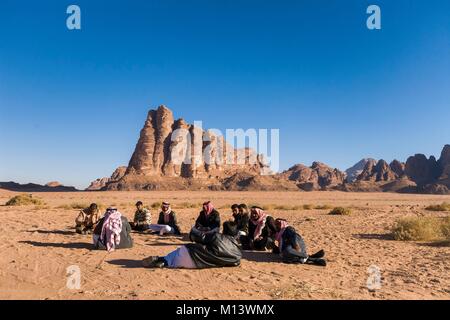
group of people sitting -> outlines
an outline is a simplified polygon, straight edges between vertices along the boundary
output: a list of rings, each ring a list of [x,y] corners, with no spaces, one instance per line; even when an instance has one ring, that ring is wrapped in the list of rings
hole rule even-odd
[[[254,206],[249,209],[245,204],[235,204],[231,207],[232,217],[227,221],[223,223],[221,233],[221,216],[210,201],[203,204],[203,208],[189,233],[189,237],[192,243],[184,245],[163,257],[153,256],[143,260],[144,267],[153,268],[177,268],[196,269],[239,266],[242,256],[242,250],[251,251],[264,251],[268,250],[280,255],[283,262],[293,264],[311,264],[326,266],[325,253],[323,249],[312,255],[308,255],[304,240],[298,232],[283,219],[276,219],[266,213],[262,208]],[[175,213],[167,201],[162,204],[157,224],[151,224],[151,212],[143,206],[142,202],[138,200],[133,221],[129,223],[126,217],[113,207],[108,208],[102,218],[97,205],[93,204],[88,208],[81,210],[76,220],[76,231],[81,234],[92,234],[95,249],[101,249],[111,251],[116,249],[131,248],[133,244],[131,230],[161,235],[169,234],[176,235],[182,235]]]

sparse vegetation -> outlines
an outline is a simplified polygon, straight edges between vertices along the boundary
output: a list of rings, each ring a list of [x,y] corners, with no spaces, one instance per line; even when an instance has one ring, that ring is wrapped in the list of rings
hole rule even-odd
[[[150,206],[150,208],[154,209],[158,209],[161,208],[162,203],[160,202],[153,202]]]
[[[327,210],[332,208],[332,206],[328,205],[318,205],[314,207],[314,209],[321,210]]]
[[[303,207],[304,210],[311,210],[315,207],[311,204],[304,204]]]
[[[450,211],[450,204],[445,202],[441,204],[431,205],[426,207],[425,209],[428,211]]]
[[[8,200],[5,205],[8,206],[23,206],[32,205],[41,206],[45,205],[45,203],[42,199],[34,197],[30,194],[21,194],[16,196],[15,196]]]
[[[74,209],[81,209],[79,210],[89,207],[90,204],[77,202],[74,202],[69,204],[64,204],[57,207],[59,209],[71,210]]]
[[[395,240],[404,241],[435,241],[450,240],[450,217],[443,218],[433,217],[414,217],[410,218],[405,218],[398,220],[392,229],[392,232]]]
[[[351,210],[350,208],[340,207],[336,207],[330,211],[329,214],[332,215],[349,215],[351,214]]]

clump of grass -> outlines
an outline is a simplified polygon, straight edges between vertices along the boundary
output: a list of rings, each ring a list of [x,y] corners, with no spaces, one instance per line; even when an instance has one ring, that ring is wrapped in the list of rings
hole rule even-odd
[[[182,208],[180,209],[187,208],[200,208],[198,209],[202,208],[202,204],[198,203],[183,202],[181,203],[176,205],[177,208]],[[222,205],[221,209],[223,207]],[[229,207],[231,207],[230,205]]]
[[[445,219],[434,217],[413,217],[411,218],[403,218],[398,220],[392,229],[392,232],[395,240],[402,241],[436,241],[446,239],[444,238],[450,239],[449,235],[450,229],[450,219],[445,217]]]
[[[450,204],[443,202],[445,203],[440,204],[432,205],[426,207],[425,210],[430,211],[450,211]]]
[[[314,207],[314,209],[321,210],[327,210],[332,208],[332,206],[328,205],[318,205]]]
[[[351,209],[349,208],[339,207],[335,207],[328,213],[331,215],[350,215],[351,213]]]
[[[150,208],[154,209],[158,209],[161,208],[162,204],[161,202],[153,202],[150,206]]]
[[[71,210],[74,209],[81,209],[79,210],[89,207],[90,204],[84,203],[74,202],[69,204],[64,204],[57,207],[59,209]]]
[[[315,207],[311,204],[305,204],[302,206],[304,210],[311,210]]]
[[[45,205],[45,203],[42,199],[33,197],[31,194],[21,194],[16,196],[15,196],[8,200],[5,205],[8,206],[23,206],[32,205],[41,206]]]

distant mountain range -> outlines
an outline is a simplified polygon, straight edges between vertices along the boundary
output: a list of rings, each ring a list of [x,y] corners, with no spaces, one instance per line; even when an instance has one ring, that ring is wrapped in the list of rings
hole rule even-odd
[[[64,186],[57,182],[50,182],[45,185],[42,185],[33,183],[21,184],[15,182],[9,181],[11,182],[0,182],[0,189],[3,189],[11,191],[20,192],[67,192],[80,191],[74,187],[68,186]]]

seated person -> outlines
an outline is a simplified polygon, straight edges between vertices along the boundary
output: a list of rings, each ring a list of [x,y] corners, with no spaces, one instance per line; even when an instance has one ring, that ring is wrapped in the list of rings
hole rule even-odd
[[[251,210],[250,220],[248,228],[248,236],[241,236],[240,239],[242,246],[244,250],[250,250],[265,251],[267,247],[267,249],[273,249],[275,235],[277,232],[274,218],[268,215],[264,212],[262,208],[254,206]]]
[[[131,248],[133,245],[133,241],[131,237],[131,227],[126,217],[125,217],[115,208],[108,208],[103,218],[100,219],[94,230],[93,237],[94,249],[106,250],[109,252],[119,249]]]
[[[161,207],[161,211],[159,215],[158,224],[154,224],[150,225],[149,229],[162,235],[167,234],[171,234],[180,235],[181,233],[180,229],[177,222],[176,214],[171,208],[169,202],[163,202]]]
[[[203,209],[200,213],[195,223],[194,227],[192,227],[190,234],[190,238],[192,242],[201,242],[203,237],[207,234],[213,233],[220,232],[220,225],[221,221],[219,211],[215,210],[213,205],[210,201],[203,203]]]
[[[139,231],[144,231],[148,230],[151,224],[151,214],[149,210],[144,207],[142,201],[138,201],[136,204],[136,209],[133,222],[131,223],[130,223],[132,230]]]
[[[238,244],[236,240],[237,230],[237,225],[233,222],[229,221],[224,223],[223,228],[223,235],[217,232],[213,233],[209,233],[203,237],[201,243],[188,244],[183,246],[163,257],[150,257],[143,260],[143,266],[153,268],[173,268],[200,269],[222,267],[230,267],[239,266],[242,255]]]
[[[325,256],[325,252],[321,250],[313,255],[308,256],[305,243],[302,237],[296,231],[293,227],[289,226],[286,220],[282,219],[277,219],[275,223],[276,225],[277,233],[275,237],[278,244],[278,246],[274,246],[273,251],[275,253],[280,253],[284,263],[297,264],[305,264],[305,263],[318,265],[322,266],[326,266],[326,260],[322,258]]]
[[[80,211],[75,221],[76,225],[76,232],[80,234],[90,234],[94,228],[100,217],[100,216],[97,204],[93,203],[88,207]]]
[[[245,236],[248,234],[248,230],[249,220],[250,219],[247,206],[248,205],[242,204],[238,205],[234,205],[232,206],[237,206],[237,212],[232,208],[234,220],[236,222],[239,233],[239,236]]]

